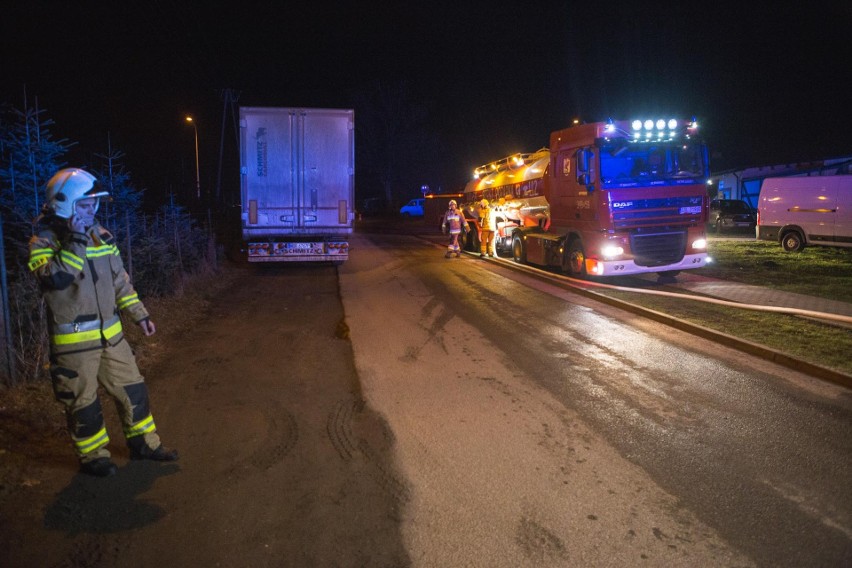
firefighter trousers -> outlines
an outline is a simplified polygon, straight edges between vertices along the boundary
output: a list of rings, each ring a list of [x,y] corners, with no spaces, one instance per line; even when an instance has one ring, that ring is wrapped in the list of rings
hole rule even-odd
[[[487,229],[482,229],[480,237],[480,246],[481,254],[485,255],[489,255],[493,254],[494,231]]]
[[[139,371],[131,348],[126,340],[122,339],[118,344],[84,352],[51,355],[51,375],[55,396],[65,407],[67,422],[76,454],[82,463],[111,456],[107,446],[109,439],[106,429],[98,389],[101,385],[115,403],[128,445],[143,443],[153,450],[159,447],[160,442],[150,411],[147,387]]]

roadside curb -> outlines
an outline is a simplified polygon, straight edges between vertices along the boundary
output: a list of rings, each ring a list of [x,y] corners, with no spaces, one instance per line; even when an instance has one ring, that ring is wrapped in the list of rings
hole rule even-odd
[[[587,290],[573,289],[569,291],[580,293],[596,300],[625,310],[669,326],[738,350],[803,373],[852,389],[852,376],[796,358],[756,343],[741,339],[656,311]]]

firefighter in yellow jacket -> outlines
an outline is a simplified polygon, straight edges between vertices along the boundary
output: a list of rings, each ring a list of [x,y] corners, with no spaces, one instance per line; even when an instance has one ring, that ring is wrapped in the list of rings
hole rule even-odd
[[[154,335],[156,328],[131,283],[111,234],[94,220],[100,199],[107,196],[93,176],[82,169],[70,168],[60,170],[48,181],[46,199],[39,232],[30,241],[29,268],[39,281],[47,307],[50,342],[50,370],[55,396],[65,407],[68,425],[82,472],[99,477],[113,476],[117,471],[107,448],[109,439],[105,426],[98,390],[99,384],[115,400],[132,460],[176,461],[178,452],[162,447],[150,410],[147,387],[138,369],[133,352],[123,334],[120,312],[140,326],[146,336]]]
[[[494,225],[488,200],[483,198],[478,205],[478,209],[477,216],[479,220],[479,227],[480,249],[481,251],[480,258],[484,258],[487,256],[494,256],[494,251],[493,247],[494,239]]]

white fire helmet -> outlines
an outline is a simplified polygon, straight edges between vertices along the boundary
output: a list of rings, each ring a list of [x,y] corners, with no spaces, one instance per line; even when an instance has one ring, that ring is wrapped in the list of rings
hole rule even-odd
[[[488,207],[489,203],[487,199],[482,199],[480,203],[480,206],[484,208],[487,207]]]
[[[66,168],[59,171],[47,182],[45,210],[54,213],[58,218],[69,219],[74,215],[76,202],[81,199],[96,198],[94,211],[97,211],[101,197],[108,197],[109,193],[103,190],[95,177],[86,171],[78,168]]]
[[[456,200],[452,199],[449,201],[449,205],[457,205],[457,204]]]

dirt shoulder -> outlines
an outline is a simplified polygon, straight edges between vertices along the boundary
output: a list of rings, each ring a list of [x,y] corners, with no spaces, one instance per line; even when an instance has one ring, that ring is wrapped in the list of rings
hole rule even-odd
[[[0,427],[11,435],[3,438],[4,495],[0,504],[0,566],[102,566],[145,567],[164,562],[171,566],[331,566],[358,565],[403,566],[409,564],[398,528],[397,513],[407,494],[393,469],[390,434],[362,398],[340,296],[337,267],[327,264],[240,266],[192,284],[183,295],[161,303],[147,302],[159,330],[153,338],[130,337],[151,394],[152,411],[164,444],[181,452],[178,463],[131,462],[113,406],[105,397],[104,414],[118,475],[103,480],[78,473],[58,409],[46,385],[37,384],[4,411]]]
[[[10,388],[0,387],[0,510],[12,494],[40,487],[52,476],[60,475],[64,477],[76,470],[77,464],[68,439],[64,410],[54,397],[49,379],[46,374],[43,380]],[[156,336],[144,340],[136,326],[125,325],[125,331],[137,357],[137,362],[143,374],[167,356],[170,346],[200,318],[204,315],[212,298],[231,284],[238,273],[231,264],[223,263],[216,273],[197,276],[187,281],[178,295],[166,298],[151,298],[143,300],[158,328]]]

